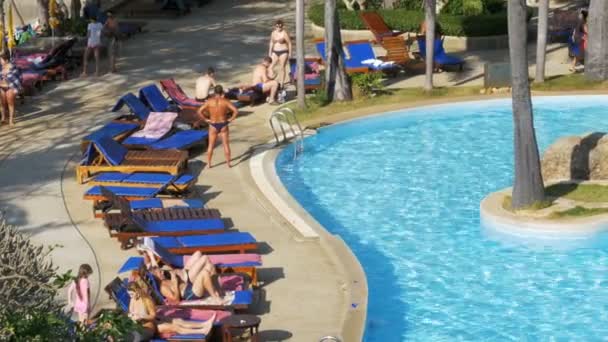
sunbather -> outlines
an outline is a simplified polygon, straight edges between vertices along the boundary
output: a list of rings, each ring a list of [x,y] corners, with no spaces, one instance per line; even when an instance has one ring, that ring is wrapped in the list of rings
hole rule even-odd
[[[156,315],[156,306],[150,295],[136,283],[133,282],[129,284],[128,291],[131,299],[129,303],[129,317],[135,321],[139,322],[144,329],[142,340],[147,340],[153,337],[157,332],[160,334],[203,334],[208,335],[213,325],[215,318],[215,313],[209,320],[202,322],[188,321],[180,319],[165,319]]]
[[[268,57],[264,57],[262,63],[258,65],[254,68],[253,74],[252,83],[256,88],[264,93],[269,93],[267,100],[270,104],[278,104],[276,101],[276,96],[279,85],[277,81],[273,79],[272,74],[270,67],[272,63],[272,58]]]
[[[202,75],[196,80],[195,93],[195,100],[200,102],[204,102],[208,98],[210,94],[210,90],[216,85],[215,78],[215,71],[213,67],[209,67],[204,75]]]
[[[0,86],[1,118],[0,124],[6,123],[7,111],[8,111],[9,126],[14,126],[15,108],[15,104],[16,98],[22,88],[20,78],[20,73],[17,67],[10,62],[10,56],[8,52],[4,52],[0,57],[0,63],[2,67],[0,75]]]
[[[268,56],[270,56],[272,60],[270,68],[273,69],[275,65],[278,65],[280,69],[278,75],[279,86],[284,88],[284,84],[289,82],[288,61],[292,53],[292,46],[289,34],[284,29],[284,22],[280,19],[275,22],[274,29],[271,34],[269,46],[269,51]]]
[[[224,149],[224,152],[227,164],[230,169],[231,165],[231,154],[229,142],[229,131],[228,124],[235,120],[238,114],[238,110],[231,102],[224,98],[223,93],[223,89],[221,85],[216,85],[214,88],[214,94],[212,98],[206,101],[204,105],[200,107],[197,113],[209,124],[209,140],[207,154],[207,159],[208,167],[211,168],[212,166],[211,162],[217,136],[220,135]],[[228,119],[227,117],[230,112],[231,115]]]

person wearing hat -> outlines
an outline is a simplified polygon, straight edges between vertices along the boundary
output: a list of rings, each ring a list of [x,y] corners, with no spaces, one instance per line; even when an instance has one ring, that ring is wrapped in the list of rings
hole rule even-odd
[[[195,97],[196,101],[200,102],[204,102],[209,96],[210,90],[216,85],[215,76],[215,71],[213,67],[209,67],[204,74],[197,78],[196,82],[195,91]],[[198,64],[195,68],[197,72],[202,73],[201,68]]]

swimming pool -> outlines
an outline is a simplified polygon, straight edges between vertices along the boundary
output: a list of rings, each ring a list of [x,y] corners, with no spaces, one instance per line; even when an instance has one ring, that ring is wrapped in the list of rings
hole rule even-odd
[[[604,243],[575,248],[520,244],[501,240],[487,234],[480,224],[479,203],[489,193],[511,185],[513,174],[512,117],[509,99],[425,107],[366,118],[324,128],[315,136],[305,139],[305,153],[294,162],[292,147],[284,149],[276,159],[277,173],[285,186],[296,200],[329,231],[341,236],[359,259],[367,275],[369,290],[368,314],[365,341],[438,341],[601,340],[608,336],[608,247]],[[544,149],[558,137],[608,129],[608,96],[578,96],[573,97],[543,97],[534,99],[535,123],[540,150]]]

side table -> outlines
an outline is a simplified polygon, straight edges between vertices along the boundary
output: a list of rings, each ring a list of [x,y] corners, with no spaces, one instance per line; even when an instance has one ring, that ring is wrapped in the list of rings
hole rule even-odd
[[[222,325],[222,342],[232,342],[232,329],[236,329],[241,330],[249,329],[251,341],[258,342],[258,330],[261,319],[255,315],[241,314],[236,315],[232,315],[226,318],[221,321]]]

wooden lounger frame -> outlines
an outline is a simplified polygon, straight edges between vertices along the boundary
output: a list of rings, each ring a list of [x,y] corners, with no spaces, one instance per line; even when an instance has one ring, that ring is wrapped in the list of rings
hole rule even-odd
[[[129,182],[127,183],[117,182],[101,181],[97,181],[93,179],[86,183],[90,185],[111,186],[121,186],[137,188],[157,188],[162,184],[158,183],[133,183]],[[187,191],[197,180],[195,176],[191,181],[184,184],[176,184],[170,181],[166,187],[166,190],[170,192],[182,193]]]
[[[115,166],[109,164],[100,152],[90,165],[79,165],[76,170],[76,174],[77,182],[81,184],[94,173],[101,172],[120,172],[124,173],[145,172],[162,172],[174,175],[180,174],[185,167],[188,159],[188,152],[176,150],[155,150],[133,151],[129,150],[121,164]],[[98,147],[94,146],[95,150]]]
[[[374,36],[377,42],[380,43],[387,37],[392,37],[397,36],[403,33],[399,31],[396,32],[390,29],[382,17],[376,12],[371,11],[367,12],[363,11],[359,14],[361,19]]]

